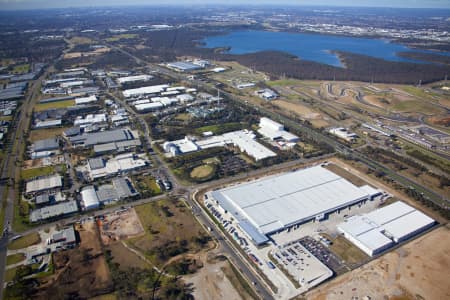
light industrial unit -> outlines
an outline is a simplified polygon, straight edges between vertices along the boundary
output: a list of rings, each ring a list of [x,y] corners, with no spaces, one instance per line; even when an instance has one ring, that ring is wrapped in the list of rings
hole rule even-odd
[[[399,201],[392,204],[361,216],[354,216],[338,226],[338,230],[349,240],[366,253],[371,256],[379,253],[391,247],[395,244],[406,240],[429,228],[435,224],[435,220],[429,217],[412,207]]]

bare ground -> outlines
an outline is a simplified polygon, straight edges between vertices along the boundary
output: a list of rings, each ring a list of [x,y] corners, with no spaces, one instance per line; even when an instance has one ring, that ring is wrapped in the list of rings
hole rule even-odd
[[[99,227],[100,231],[101,237],[103,244],[107,245],[114,241],[116,241],[130,238],[131,237],[138,236],[144,233],[144,229],[138,217],[134,208],[131,208],[126,211],[119,214],[113,213],[106,216]]]
[[[213,263],[206,263],[205,261],[203,268],[199,269],[194,275],[184,276],[185,283],[191,283],[194,287],[193,297],[198,300],[213,300],[217,299],[238,300],[243,299],[223,271],[223,269],[228,267],[229,261],[221,261]]]
[[[361,298],[368,295],[372,299],[450,299],[450,286],[448,282],[450,275],[450,229],[446,227],[441,227],[433,231],[349,273],[343,275],[317,289],[310,292],[306,295],[306,299],[351,299],[355,297]]]

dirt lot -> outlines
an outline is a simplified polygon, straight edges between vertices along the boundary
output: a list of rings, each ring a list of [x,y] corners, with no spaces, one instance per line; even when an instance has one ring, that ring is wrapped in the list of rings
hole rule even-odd
[[[441,227],[409,243],[402,247],[383,256],[360,268],[341,276],[306,295],[306,299],[351,299],[355,297],[361,298],[365,296],[369,296],[374,299],[450,299],[450,287],[448,283],[450,276],[450,229],[446,227]]]
[[[86,222],[80,227],[76,227],[79,233],[81,242],[79,247],[74,249],[60,252],[54,254],[54,262],[55,274],[49,277],[45,277],[42,283],[42,287],[36,297],[38,299],[62,299],[69,295],[73,298],[86,298],[109,292],[111,292],[113,287],[111,278],[107,264],[103,254],[97,229],[95,222]]]
[[[231,300],[252,299],[241,286],[235,287],[230,279],[230,278],[235,281],[237,278],[233,276],[230,264],[227,260],[222,261],[205,262],[204,267],[198,270],[195,274],[182,277],[185,282],[193,284],[194,288],[193,297],[198,300],[211,300],[226,299]],[[239,282],[235,282],[234,284],[239,284]]]
[[[103,244],[107,245],[115,241],[127,239],[131,237],[137,236],[144,233],[144,230],[134,208],[120,213],[115,213],[105,216],[105,218],[99,225],[101,237]]]

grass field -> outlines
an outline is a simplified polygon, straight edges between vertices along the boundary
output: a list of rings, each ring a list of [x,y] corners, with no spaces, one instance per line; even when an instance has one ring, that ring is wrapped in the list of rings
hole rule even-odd
[[[139,35],[135,34],[119,34],[121,35],[116,35],[106,39],[107,42],[113,42],[118,41],[122,39],[132,39],[137,37]]]
[[[117,300],[118,298],[116,294],[112,293],[108,294],[107,294],[94,297],[89,299],[90,300]]]
[[[10,265],[18,263],[22,261],[26,258],[24,254],[18,253],[19,254],[8,255],[6,261],[6,265]]]
[[[72,43],[75,44],[89,44],[93,43],[93,40],[89,39],[91,38],[83,37],[79,37],[77,36],[70,39],[71,44]]]
[[[188,113],[179,113],[181,114],[177,114],[175,118],[176,120],[185,121],[189,121],[191,119],[191,115]]]
[[[330,250],[332,251],[342,259],[346,261],[350,265],[358,264],[368,259],[368,256],[349,241],[342,236],[338,235],[334,240],[328,236],[327,237],[332,241],[332,245],[330,246]]]
[[[30,69],[30,64],[20,64],[22,65],[18,65],[14,66],[13,70],[12,71],[13,74],[21,74],[28,73]]]
[[[430,115],[444,113],[442,109],[424,101],[414,100],[416,101],[407,101],[396,103],[396,104],[392,106],[392,110],[400,112],[419,112]]]
[[[34,110],[38,112],[47,110],[52,109],[64,108],[75,105],[75,100],[64,100],[66,101],[61,101],[46,103],[41,103],[37,104],[34,108]]]
[[[243,128],[243,125],[240,123],[226,123],[222,124],[219,124],[201,127],[196,129],[197,132],[201,134],[201,133],[210,131],[214,133],[215,134],[220,134],[236,130],[239,130]]]
[[[0,120],[3,121],[11,121],[13,118],[13,116],[0,116]]]
[[[39,129],[31,130],[30,133],[30,141],[33,142],[44,139],[53,138],[62,135],[63,132],[69,128],[67,127],[56,127],[58,128]]]
[[[367,182],[366,182],[359,177],[342,168],[341,167],[331,163],[332,164],[328,164],[325,168],[340,176],[344,178],[353,184],[359,187],[367,184]]]
[[[138,250],[146,256],[151,262],[157,266],[161,266],[167,262],[171,257],[188,252],[196,252],[203,247],[196,242],[198,238],[207,235],[194,218],[188,209],[182,201],[168,200],[162,200],[137,206],[135,208],[146,234],[126,241],[133,247]]]
[[[135,184],[139,189],[142,192],[149,190],[151,191],[153,195],[157,195],[162,193],[160,186],[157,184],[155,179],[149,176],[136,176],[134,179]]]
[[[195,168],[191,171],[190,176],[192,178],[196,179],[200,179],[205,178],[211,175],[214,170],[214,167],[208,164],[204,165],[202,165]]]
[[[49,175],[55,173],[55,169],[54,166],[46,166],[44,167],[28,169],[22,169],[21,172],[21,178],[25,180],[40,176],[44,176]]]
[[[15,276],[17,269],[17,267],[16,267],[9,269],[5,270],[5,277],[4,281],[7,282],[9,282],[13,280]]]
[[[39,234],[35,232],[22,237],[13,241],[8,245],[8,249],[11,250],[15,250],[25,248],[32,245],[38,244],[41,240]]]

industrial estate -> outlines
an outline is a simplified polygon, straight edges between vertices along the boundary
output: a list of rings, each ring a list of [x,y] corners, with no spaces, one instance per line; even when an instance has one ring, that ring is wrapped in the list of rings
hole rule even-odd
[[[336,54],[350,73],[342,73],[341,67],[326,66],[270,52],[251,54],[228,54],[228,47],[206,48],[203,39],[237,29],[300,32],[339,30],[336,34],[354,37],[358,22],[345,14],[336,16],[346,27],[323,25],[331,12],[308,10],[295,12],[239,9],[199,11],[138,12],[133,9],[100,10],[90,17],[82,10],[54,12],[63,26],[51,25],[38,13],[23,24],[12,18],[0,35],[0,71],[1,213],[0,261],[3,299],[412,299],[445,299],[449,297],[450,137],[450,83],[441,75],[449,71],[448,56],[424,52],[408,59],[424,60],[428,63],[396,62],[344,53]],[[410,45],[414,37],[414,47],[446,51],[450,38],[438,17],[408,25],[417,29],[408,31],[394,21],[391,29],[380,29],[370,10],[366,16],[380,36]],[[354,73],[354,65],[365,59],[369,66],[412,73],[400,80],[382,76],[382,70],[367,81],[367,74]],[[306,78],[290,67],[300,61],[301,67],[329,71]],[[416,83],[414,70],[426,69],[423,79]],[[431,26],[427,35],[419,26]],[[321,24],[305,23],[317,18]]]

